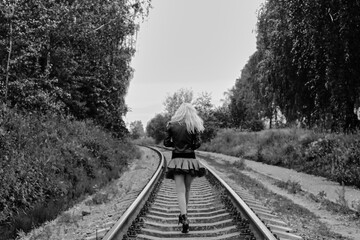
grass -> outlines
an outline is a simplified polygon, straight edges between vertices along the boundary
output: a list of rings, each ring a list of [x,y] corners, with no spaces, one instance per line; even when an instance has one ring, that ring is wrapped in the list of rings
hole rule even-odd
[[[299,182],[289,180],[287,181],[280,181],[275,181],[275,185],[280,188],[287,190],[291,194],[295,194],[308,195],[310,199],[316,202],[320,202],[323,207],[327,210],[335,214],[340,214],[346,216],[353,216],[352,219],[355,220],[359,220],[360,214],[359,209],[360,211],[360,206],[355,203],[352,206],[355,210],[350,209],[349,204],[345,197],[345,190],[344,186],[336,191],[338,197],[335,203],[331,201],[326,198],[326,194],[324,191],[320,191],[316,196],[311,193],[304,193]]]
[[[92,205],[98,205],[109,202],[110,198],[109,200],[109,194],[107,193],[99,193],[101,192],[97,193],[89,200],[88,200],[85,204],[89,206]]]
[[[300,193],[302,191],[300,183],[298,182],[293,181],[289,180],[285,182],[286,181],[281,181],[279,180],[275,182],[275,185],[281,188],[286,189],[289,193],[293,194]]]
[[[348,201],[346,200],[345,195],[345,188],[343,185],[342,188],[335,191],[337,193],[338,197],[336,201],[336,203],[343,207],[348,209],[349,207]]]
[[[328,179],[342,184],[354,186],[360,188],[360,167],[360,133],[354,134],[338,134],[322,133],[304,129],[296,128],[287,128],[285,129],[271,129],[258,132],[242,132],[236,129],[223,129],[219,130],[215,138],[201,146],[200,150],[225,154],[232,156],[240,157],[268,164],[280,166],[293,169],[297,171],[324,177]]]
[[[351,204],[352,208],[355,209],[356,212],[355,213],[356,218],[359,219],[360,219],[360,200],[356,200],[358,201],[353,201]]]
[[[102,187],[114,179],[118,178],[127,167],[129,160],[137,158],[141,154],[133,144],[124,139],[116,139],[108,132],[95,125],[90,121],[77,121],[68,117],[51,114],[24,113],[13,109],[1,109],[0,115],[0,187],[2,196],[0,200],[0,239],[10,239],[16,236],[17,232],[26,232],[46,221],[53,219],[60,213],[82,199],[86,194],[92,194],[96,192],[95,186]],[[104,201],[99,197],[98,202]]]
[[[242,170],[246,169],[246,167],[245,160],[243,158],[239,158],[241,159],[236,160],[232,165],[236,168],[240,170]]]
[[[108,202],[115,197],[119,193],[119,189],[114,187],[115,186],[109,186],[105,188],[107,190],[103,192],[98,192],[93,195],[90,199],[85,202],[85,205],[90,206],[94,205],[98,205],[103,204]]]
[[[359,221],[360,219],[360,208],[359,203],[355,202],[357,201],[351,203],[352,210],[350,207],[350,205],[346,199],[345,194],[345,189],[343,185],[340,189],[336,190],[338,197],[334,203],[326,198],[326,193],[322,191],[320,192],[315,196],[313,194],[309,194],[309,197],[316,202],[320,202],[321,204],[326,210],[331,212],[335,214],[341,214],[341,215],[350,217],[351,219],[355,221]]]
[[[286,159],[282,156],[284,152],[286,156],[294,154],[299,146],[305,146],[323,136],[323,134],[319,134],[308,130],[295,128],[287,129],[275,129],[265,130],[258,132],[244,132],[234,129],[224,129],[220,130],[215,138],[211,142],[203,144],[201,148],[202,150],[227,154],[227,155],[244,157],[250,159],[259,161],[262,159],[268,162],[273,162],[275,163],[280,159],[286,162]]]
[[[58,220],[59,225],[60,224],[63,223],[67,225],[69,225],[74,224],[78,226],[78,220],[80,219],[79,216],[75,215],[73,214],[75,213],[65,212],[61,214]]]
[[[331,240],[340,239],[347,240],[349,239],[329,230],[326,224],[322,223],[316,215],[305,208],[301,207],[285,197],[274,193],[270,191],[261,183],[244,174],[236,168],[230,167],[226,164],[219,163],[209,156],[201,156],[204,158],[213,166],[217,169],[221,169],[227,172],[227,176],[246,189],[260,201],[279,215],[284,221],[288,223],[290,227],[297,231],[297,234],[301,236],[305,239],[324,239]],[[284,182],[284,186],[296,186],[294,187],[290,187],[299,190],[299,185],[295,182]]]
[[[149,146],[154,146],[155,144],[155,140],[153,138],[149,137],[144,137],[137,139],[131,141],[134,143],[134,144],[146,146],[151,145]]]

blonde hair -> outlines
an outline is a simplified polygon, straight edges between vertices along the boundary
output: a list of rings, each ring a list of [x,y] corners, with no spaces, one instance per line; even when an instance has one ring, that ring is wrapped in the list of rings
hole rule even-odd
[[[186,125],[187,131],[190,133],[195,133],[195,130],[199,132],[200,132],[204,131],[203,120],[199,117],[195,108],[189,103],[184,103],[180,105],[180,106],[172,117],[170,122],[172,123],[176,122],[183,123],[183,121]]]

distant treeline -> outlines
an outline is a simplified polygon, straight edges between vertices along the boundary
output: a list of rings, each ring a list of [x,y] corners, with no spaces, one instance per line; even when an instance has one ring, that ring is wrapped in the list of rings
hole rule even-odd
[[[132,1],[71,0],[51,1],[32,0],[28,1],[9,1],[0,1],[0,102],[4,103],[9,107],[43,112],[54,111],[74,116],[78,119],[92,119],[106,128],[121,136],[126,130],[122,117],[127,111],[124,99],[133,71],[129,64],[131,58],[134,52],[134,37],[138,26],[135,22],[147,15],[149,7],[149,1],[136,0]]]
[[[279,122],[277,118],[283,116],[288,124],[298,124],[304,127],[335,131],[352,131],[360,127],[357,112],[360,106],[360,47],[359,43],[360,35],[360,1],[316,0],[268,0],[259,11],[257,29],[257,51],[251,56],[240,77],[230,92],[230,112],[238,125],[252,119],[270,119],[270,127]]]

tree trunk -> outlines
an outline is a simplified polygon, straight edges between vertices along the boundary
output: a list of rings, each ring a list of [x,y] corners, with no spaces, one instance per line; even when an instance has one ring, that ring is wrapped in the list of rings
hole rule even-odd
[[[9,40],[9,48],[7,62],[6,70],[5,87],[5,92],[4,103],[7,104],[8,92],[8,86],[10,71],[10,65],[12,49],[12,43],[13,45],[12,36],[13,29],[12,27],[12,23],[10,19],[9,29],[10,27]]]

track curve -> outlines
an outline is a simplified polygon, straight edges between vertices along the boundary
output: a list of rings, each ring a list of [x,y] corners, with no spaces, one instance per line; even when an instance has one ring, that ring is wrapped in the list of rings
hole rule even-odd
[[[178,225],[178,217],[179,213],[174,181],[164,178],[164,174],[166,166],[166,161],[164,155],[156,148],[150,148],[158,153],[161,160],[158,168],[151,180],[135,201],[109,232],[105,235],[104,240],[139,239],[149,240],[162,239],[215,239],[274,240],[280,239],[283,240],[303,239],[291,233],[285,226],[280,226],[272,219],[273,226],[269,227],[268,221],[261,219],[272,214],[259,204],[254,203],[255,201],[244,194],[245,200],[242,199],[237,192],[232,189],[225,181],[221,179],[211,167],[202,162],[209,172],[206,178],[197,178],[193,181],[189,203],[188,216],[190,220],[190,233],[186,234],[181,233],[181,225]],[[170,155],[169,151],[163,150],[168,158]],[[275,228],[276,233],[272,232]]]
[[[121,239],[128,234],[129,230],[133,224],[134,225],[139,221],[137,216],[142,213],[145,212],[149,202],[153,198],[156,191],[161,182],[160,180],[162,179],[166,165],[166,161],[162,153],[156,149],[152,147],[147,147],[158,153],[160,159],[158,167],[153,176],[150,180],[148,184],[147,184],[139,195],[122,216],[106,234],[103,239],[106,240],[110,240]]]

